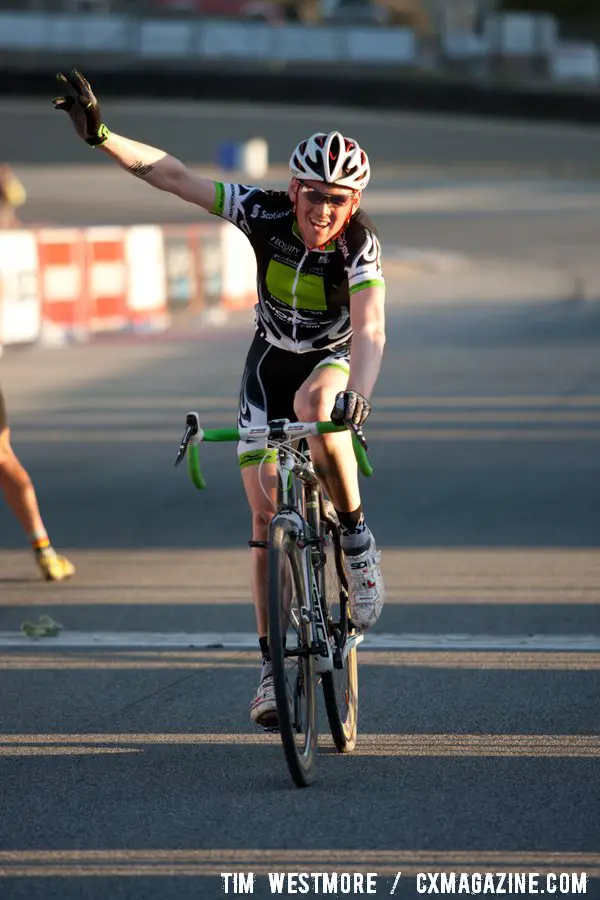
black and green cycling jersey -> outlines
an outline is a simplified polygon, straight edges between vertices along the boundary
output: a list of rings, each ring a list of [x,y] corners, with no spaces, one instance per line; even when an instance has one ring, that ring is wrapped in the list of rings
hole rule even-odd
[[[263,190],[257,187],[217,182],[215,203],[212,212],[236,225],[249,239],[256,257],[258,302],[256,310],[258,332],[272,345],[297,353],[336,348],[349,343],[352,335],[349,312],[351,297],[365,288],[384,285],[380,243],[371,221],[360,208],[352,218],[341,235],[324,248],[309,251],[299,232],[291,199],[285,191]]]

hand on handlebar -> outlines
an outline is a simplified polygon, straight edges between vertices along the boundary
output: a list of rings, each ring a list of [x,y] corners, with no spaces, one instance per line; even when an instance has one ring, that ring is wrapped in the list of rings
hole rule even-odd
[[[359,428],[364,424],[371,410],[371,404],[369,400],[358,392],[351,390],[347,390],[336,395],[334,407],[331,413],[331,419],[334,423],[339,425],[346,424],[351,424]]]
[[[362,426],[366,420],[371,410],[371,404],[369,400],[357,391],[347,390],[336,395],[334,407],[331,413],[331,420],[336,424],[341,425],[345,424],[350,428],[365,451],[369,449],[362,430]]]
[[[99,104],[88,81],[76,69],[72,69],[68,74],[58,73],[56,78],[62,88],[66,90],[66,95],[58,97],[53,100],[54,108],[67,112],[78,135],[90,146],[97,147],[104,143],[111,134],[102,122]]]

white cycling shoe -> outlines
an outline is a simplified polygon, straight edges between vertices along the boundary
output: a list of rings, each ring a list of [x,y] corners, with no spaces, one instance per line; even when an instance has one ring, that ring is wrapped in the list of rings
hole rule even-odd
[[[255,695],[250,705],[250,718],[256,724],[264,728],[276,728],[278,725],[278,717],[271,663],[267,662],[262,665],[261,677],[260,682]]]
[[[385,592],[380,564],[381,552],[377,550],[373,540],[370,546],[362,554],[345,556],[345,568],[348,580],[350,616],[357,628],[367,629],[373,626],[379,618],[384,604]]]

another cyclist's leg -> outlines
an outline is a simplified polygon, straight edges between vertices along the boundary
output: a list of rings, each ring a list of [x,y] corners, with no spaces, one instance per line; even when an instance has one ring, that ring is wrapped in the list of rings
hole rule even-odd
[[[0,487],[8,505],[14,513],[29,538],[39,567],[43,576],[48,580],[61,580],[74,574],[74,567],[70,561],[56,553],[49,540],[39,509],[34,487],[30,477],[12,449],[3,398],[0,391]]]
[[[365,521],[361,501],[357,468],[351,441],[350,432],[325,435],[310,440],[311,453],[317,470],[338,515],[341,538],[349,584],[349,598],[352,619],[358,627],[367,628],[373,625],[379,617],[384,603],[384,589],[380,563],[381,555],[376,548],[375,540]],[[302,421],[329,420],[336,393],[345,390],[348,378],[348,359],[338,355],[324,360],[318,364],[296,394],[294,406],[297,418]]]

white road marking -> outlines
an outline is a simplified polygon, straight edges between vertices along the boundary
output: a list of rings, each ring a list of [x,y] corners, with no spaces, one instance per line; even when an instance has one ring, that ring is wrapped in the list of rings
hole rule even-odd
[[[257,647],[257,639],[255,633],[177,633],[125,632],[88,632],[68,631],[60,633],[57,637],[29,638],[20,632],[2,631],[0,635],[0,648],[38,647],[46,649],[73,648],[85,649],[144,648],[164,649],[178,647],[201,649],[253,649]],[[363,647],[372,650],[445,650],[566,651],[600,652],[600,635],[561,635],[555,634],[539,635],[411,634],[374,634],[366,636]]]

